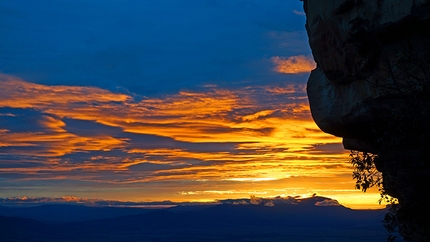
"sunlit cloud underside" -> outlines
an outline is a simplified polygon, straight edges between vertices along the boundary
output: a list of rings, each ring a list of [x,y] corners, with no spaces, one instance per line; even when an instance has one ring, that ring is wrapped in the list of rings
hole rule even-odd
[[[300,56],[292,56],[288,58],[278,57],[272,57],[272,62],[276,65],[275,70],[276,72],[288,74],[307,73],[316,68],[316,64],[313,59],[312,57],[308,56],[298,55]]]
[[[94,87],[72,86],[49,86],[32,83],[12,76],[0,75],[0,82],[0,177],[0,197],[13,196],[71,196],[142,201],[147,200],[208,201],[218,199],[248,197],[254,195],[263,197],[318,194],[331,197],[350,207],[377,207],[378,195],[373,191],[364,194],[354,189],[348,157],[348,151],[343,150],[340,139],[321,132],[311,118],[304,85],[268,86],[257,86],[228,90],[209,85],[199,92],[185,90],[178,93],[157,98],[150,98],[109,91]],[[284,65],[281,59],[274,59]]]

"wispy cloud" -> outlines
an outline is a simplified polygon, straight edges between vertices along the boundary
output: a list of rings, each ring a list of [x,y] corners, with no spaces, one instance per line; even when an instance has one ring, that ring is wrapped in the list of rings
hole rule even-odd
[[[293,13],[300,16],[305,16],[306,15],[304,11],[293,10]]]
[[[318,206],[341,206],[337,200],[329,199],[324,199],[326,200],[316,202],[315,205]]]
[[[81,198],[72,196],[54,197],[40,197],[34,196],[30,197],[24,196],[18,196],[16,197],[0,198],[0,205],[15,206],[30,206],[46,204],[77,204],[89,206],[110,207],[122,207],[161,208],[167,208],[172,207],[178,205],[178,203],[174,203],[170,201],[146,202],[137,202],[113,200],[106,200],[95,198]]]
[[[297,56],[292,56],[287,58],[279,57],[272,57],[272,62],[276,65],[275,70],[276,71],[280,73],[291,74],[306,73],[316,68],[316,64],[312,58],[306,56],[301,55]]]

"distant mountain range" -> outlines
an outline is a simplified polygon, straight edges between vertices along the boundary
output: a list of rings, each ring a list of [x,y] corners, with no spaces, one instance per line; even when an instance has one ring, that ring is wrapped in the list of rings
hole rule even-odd
[[[177,241],[385,241],[387,234],[381,223],[385,210],[352,210],[339,205],[335,206],[317,206],[331,200],[327,198],[314,196],[310,198],[297,200],[271,200],[269,206],[267,201],[261,200],[257,203],[251,200],[229,201],[219,204],[205,205],[179,205],[174,207],[161,209],[104,207],[92,207],[80,205],[52,204],[29,207],[0,207],[0,241]]]

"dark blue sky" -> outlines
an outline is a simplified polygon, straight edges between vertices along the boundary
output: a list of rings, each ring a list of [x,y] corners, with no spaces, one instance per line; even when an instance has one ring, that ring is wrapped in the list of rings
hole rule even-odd
[[[207,84],[214,84],[225,87],[237,87],[285,82],[303,82],[306,78],[287,78],[271,71],[273,64],[270,60],[273,56],[283,56],[310,55],[304,28],[305,17],[299,13],[302,11],[302,1],[271,0],[267,1],[247,0],[239,1],[221,0],[217,1],[209,0],[166,0],[160,1],[154,0],[96,1],[64,0],[19,1],[5,0],[0,5],[0,20],[2,32],[0,39],[0,72],[17,76],[31,82],[52,85],[76,85],[95,86],[114,91],[124,89],[131,92],[147,96],[176,92],[182,89],[195,89]]]

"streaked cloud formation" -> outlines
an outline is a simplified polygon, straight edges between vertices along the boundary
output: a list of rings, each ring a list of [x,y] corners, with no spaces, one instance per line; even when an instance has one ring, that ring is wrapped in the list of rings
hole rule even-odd
[[[5,187],[9,187],[12,180],[15,184],[40,183],[53,185],[57,181],[71,181],[97,187],[99,183],[122,188],[155,187],[161,182],[167,185],[165,194],[173,199],[196,200],[246,196],[250,194],[281,195],[311,193],[324,188],[316,186],[312,190],[300,188],[313,179],[335,179],[350,172],[350,167],[345,162],[346,153],[342,149],[339,139],[319,131],[310,117],[304,85],[260,86],[226,90],[212,85],[201,91],[184,91],[161,98],[148,98],[112,92],[95,87],[51,86],[31,83],[15,77],[1,75],[0,114],[2,139],[0,149],[2,159],[0,173],[2,177],[6,177]],[[214,192],[213,186],[223,189]],[[186,184],[178,187],[177,182]]]

